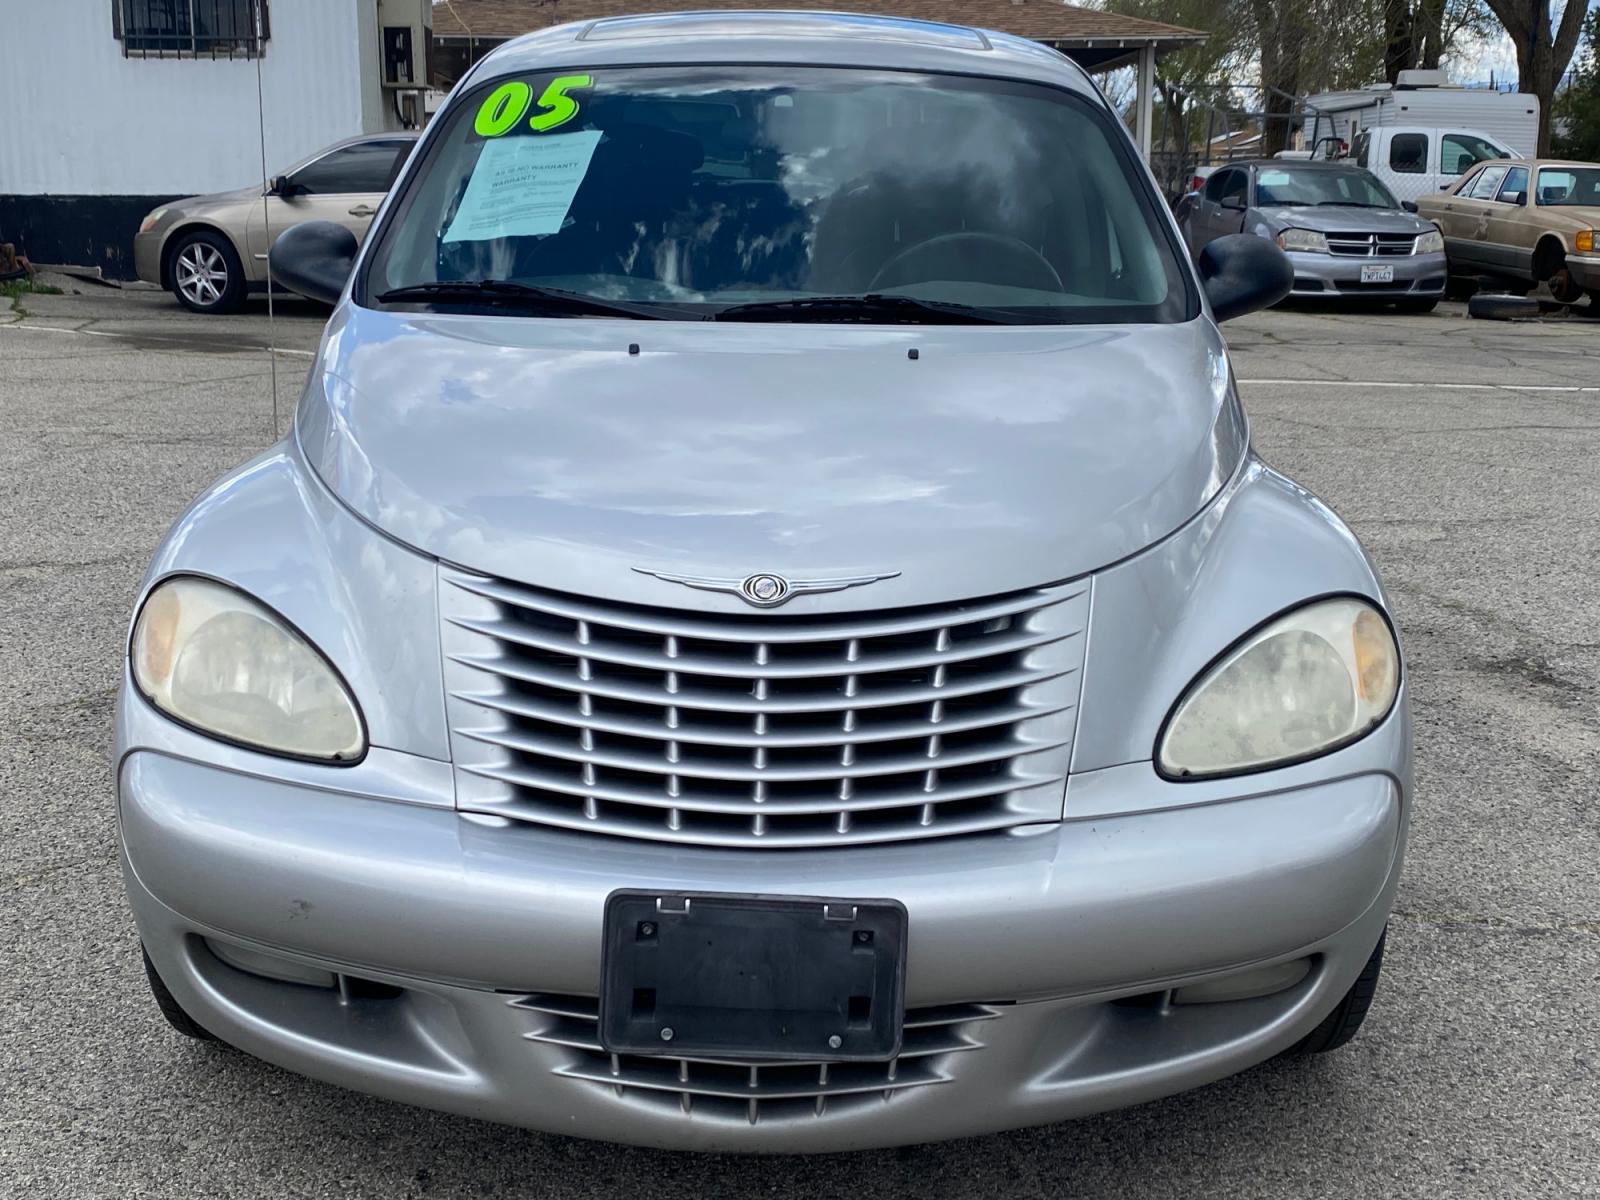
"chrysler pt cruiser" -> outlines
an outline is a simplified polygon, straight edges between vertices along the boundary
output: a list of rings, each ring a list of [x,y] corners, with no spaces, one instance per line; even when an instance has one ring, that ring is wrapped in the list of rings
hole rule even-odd
[[[1280,1054],[1330,1050],[1356,1033],[1374,994],[1411,806],[1410,730],[1399,649],[1375,568],[1333,512],[1255,457],[1218,321],[1280,300],[1291,280],[1281,251],[1258,237],[1219,239],[1193,264],[1117,116],[1077,66],[1042,46],[972,29],[852,16],[723,13],[613,19],[549,29],[498,48],[463,79],[416,148],[360,251],[348,229],[311,222],[282,235],[271,255],[280,279],[336,303],[288,437],[203,493],[161,544],[134,612],[117,721],[117,784],[125,877],[155,998],[172,1025],[310,1076],[393,1099],[550,1131],[670,1148],[812,1152],[909,1143],[1058,1120],[1190,1089]]]

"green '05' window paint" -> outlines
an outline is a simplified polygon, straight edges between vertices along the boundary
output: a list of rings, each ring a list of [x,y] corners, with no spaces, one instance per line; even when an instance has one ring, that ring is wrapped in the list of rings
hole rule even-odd
[[[527,113],[532,103],[532,90],[526,82],[512,80],[494,89],[483,101],[474,120],[474,132],[484,138],[499,137],[513,130]],[[556,77],[550,82],[537,101],[538,110],[528,120],[528,126],[538,132],[545,132],[565,124],[578,115],[578,102],[568,94],[570,90],[591,88],[594,82],[589,74]]]

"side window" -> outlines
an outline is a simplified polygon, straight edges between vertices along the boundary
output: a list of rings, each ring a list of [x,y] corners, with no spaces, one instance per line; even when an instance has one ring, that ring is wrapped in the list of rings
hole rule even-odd
[[[1507,173],[1503,183],[1497,195],[1498,200],[1509,203],[1516,202],[1515,198],[1520,195],[1525,203],[1529,179],[1528,169],[1524,167],[1513,167]]]
[[[1569,199],[1577,182],[1577,178],[1572,172],[1558,169],[1544,168],[1539,171],[1538,200],[1541,205],[1560,205]]]
[[[1248,171],[1236,169],[1227,172],[1220,199],[1221,204],[1242,207],[1246,205],[1248,186]]]
[[[1228,186],[1230,176],[1237,173],[1230,169],[1223,169],[1214,172],[1205,185],[1205,198],[1213,202],[1220,203],[1222,200],[1224,188]]]
[[[1454,194],[1460,197],[1469,197],[1476,186],[1480,172],[1473,172],[1465,181],[1458,183],[1455,187]]]
[[[1483,138],[1470,133],[1452,133],[1441,136],[1441,175],[1456,176],[1468,171],[1479,162],[1508,157],[1504,150]]]
[[[293,182],[310,194],[381,193],[387,192],[406,146],[404,141],[382,141],[355,144],[332,152],[295,173]]]
[[[1397,173],[1425,173],[1428,155],[1428,135],[1421,133],[1400,133],[1394,135],[1390,141],[1389,158],[1389,167]]]
[[[1370,131],[1363,131],[1357,136],[1355,146],[1355,156],[1357,165],[1364,169],[1369,167],[1370,152],[1371,148],[1372,135]]]
[[[1491,166],[1483,169],[1473,183],[1470,189],[1471,199],[1488,200],[1494,198],[1509,169],[1504,166]]]

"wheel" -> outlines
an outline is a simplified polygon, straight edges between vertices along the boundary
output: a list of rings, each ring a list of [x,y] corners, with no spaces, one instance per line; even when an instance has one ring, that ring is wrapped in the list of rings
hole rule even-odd
[[[182,236],[172,251],[170,274],[171,288],[179,303],[191,311],[207,314],[234,312],[242,307],[246,293],[243,269],[237,254],[230,242],[220,234],[206,231],[196,231]]]
[[[1574,304],[1584,296],[1584,289],[1573,278],[1568,267],[1564,251],[1555,242],[1547,241],[1537,251],[1535,273],[1537,280],[1546,285],[1553,299],[1560,304]]]
[[[1538,317],[1540,313],[1539,303],[1535,299],[1511,294],[1479,292],[1468,301],[1468,314],[1475,318],[1501,320]]]
[[[187,1014],[159,976],[148,954],[141,945],[144,968],[151,991],[159,1009],[171,1027],[184,1036],[203,1041],[214,1041],[219,1040],[196,1022]]]
[[[1288,1051],[1287,1055],[1298,1056],[1325,1053],[1339,1048],[1354,1038],[1361,1027],[1372,1004],[1381,972],[1387,933],[1386,928],[1357,980],[1328,1016],[1308,1035]]]
[[[1397,301],[1395,305],[1398,312],[1425,314],[1433,311],[1439,303],[1439,297],[1429,297],[1425,298],[1410,298]]]

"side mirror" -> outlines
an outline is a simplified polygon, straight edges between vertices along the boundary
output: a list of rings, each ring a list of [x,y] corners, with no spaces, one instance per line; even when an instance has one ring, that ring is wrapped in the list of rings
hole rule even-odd
[[[342,225],[325,221],[308,221],[291,227],[278,236],[269,250],[269,265],[273,279],[296,293],[330,305],[337,303],[353,268],[358,247],[355,235]]]
[[[272,178],[269,189],[269,194],[285,199],[289,199],[302,193],[304,189],[294,181],[291,175],[280,175]]]
[[[1289,294],[1293,285],[1293,267],[1284,252],[1268,239],[1251,234],[1233,234],[1216,239],[1205,247],[1198,259],[1199,272],[1216,321],[1221,322],[1276,304]]]
[[[1419,212],[1419,206],[1415,201],[1409,200],[1403,200],[1400,207],[1405,211],[1409,213],[1415,214]]]
[[[1524,206],[1527,202],[1527,196],[1525,191],[1514,192],[1509,193],[1503,198],[1506,203],[1516,206]]]
[[[1247,206],[1242,202],[1227,200],[1221,201],[1221,207],[1228,211],[1232,211],[1243,212],[1247,211]]]

